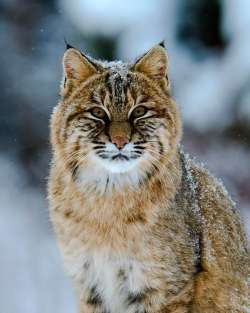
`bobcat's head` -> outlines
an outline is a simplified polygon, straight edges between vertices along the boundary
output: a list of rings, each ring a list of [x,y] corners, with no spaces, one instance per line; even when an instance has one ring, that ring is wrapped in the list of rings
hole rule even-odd
[[[162,169],[175,151],[180,138],[181,129],[178,111],[176,106],[169,93],[169,83],[167,75],[167,55],[164,45],[160,44],[155,46],[133,64],[126,64],[120,61],[116,62],[100,62],[84,55],[74,48],[67,49],[63,57],[64,79],[61,93],[62,99],[55,111],[52,120],[52,142],[56,158],[62,162],[70,172],[73,179],[79,184],[92,186],[104,192],[108,188],[138,185],[148,180],[155,175],[159,175]]]

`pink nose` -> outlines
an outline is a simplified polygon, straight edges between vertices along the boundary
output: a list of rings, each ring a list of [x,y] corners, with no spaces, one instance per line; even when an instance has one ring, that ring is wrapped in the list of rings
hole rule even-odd
[[[125,145],[129,143],[129,142],[128,138],[120,136],[116,136],[112,138],[112,143],[115,144],[118,149],[122,149]]]

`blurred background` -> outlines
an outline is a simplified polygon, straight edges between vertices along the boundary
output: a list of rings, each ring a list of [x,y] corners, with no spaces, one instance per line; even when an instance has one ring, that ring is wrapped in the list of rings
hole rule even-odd
[[[62,70],[61,61],[65,47],[64,38],[72,45],[97,58],[132,60],[155,44],[165,39],[170,61],[169,75],[172,82],[172,94],[180,105],[184,121],[184,146],[187,151],[205,163],[215,175],[220,177],[236,201],[250,237],[250,13],[250,0],[128,0],[124,1],[102,0],[0,0],[0,87],[0,173],[1,177],[0,200],[0,312],[9,313],[76,313],[76,303],[71,283],[65,275],[48,215],[46,196],[46,183],[50,158],[49,131],[48,127],[50,114],[57,101]]]

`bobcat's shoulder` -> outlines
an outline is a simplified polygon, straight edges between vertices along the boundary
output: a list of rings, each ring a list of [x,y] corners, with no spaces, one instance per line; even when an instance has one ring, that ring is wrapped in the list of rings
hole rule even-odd
[[[248,243],[240,217],[235,204],[222,183],[212,175],[201,165],[193,162],[192,167],[192,172],[197,183],[197,198],[202,217],[201,263],[203,271],[197,275],[195,282],[194,302],[195,312],[230,312],[235,313],[248,312],[250,305],[250,259]]]

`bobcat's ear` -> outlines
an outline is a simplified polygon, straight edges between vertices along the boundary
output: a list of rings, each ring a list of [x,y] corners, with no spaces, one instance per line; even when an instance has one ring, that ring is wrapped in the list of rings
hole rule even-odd
[[[72,47],[69,47],[65,52],[63,58],[63,66],[65,78],[66,80],[69,79],[76,80],[81,82],[85,80],[91,76],[97,73],[97,68],[91,62],[88,58],[84,56],[81,52],[76,49]]]
[[[155,79],[161,79],[166,77],[167,75],[168,59],[166,50],[163,42],[151,48],[145,55],[144,55],[138,60],[136,62],[133,67],[134,70],[143,73],[149,77]]]

